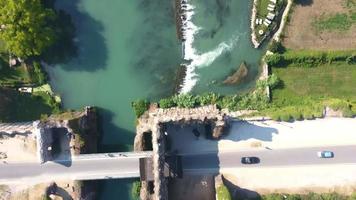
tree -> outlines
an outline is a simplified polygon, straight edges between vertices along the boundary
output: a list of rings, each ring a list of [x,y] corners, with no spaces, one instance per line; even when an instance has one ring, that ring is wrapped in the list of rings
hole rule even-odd
[[[47,48],[55,42],[56,38],[56,34],[51,25],[51,24],[56,18],[55,12],[51,9],[47,9],[42,5],[41,0],[2,0],[0,3],[0,25],[1,29],[0,34],[0,39],[4,41],[7,50],[19,57],[24,58],[41,55]]]
[[[132,108],[133,107],[135,114],[137,118],[141,117],[149,108],[150,104],[147,100],[137,100],[131,103]]]

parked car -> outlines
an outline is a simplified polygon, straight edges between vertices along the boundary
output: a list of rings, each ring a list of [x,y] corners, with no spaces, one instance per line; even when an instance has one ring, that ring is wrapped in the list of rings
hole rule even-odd
[[[241,163],[244,164],[256,164],[260,162],[260,159],[257,157],[242,157],[241,159]]]
[[[330,151],[321,151],[317,152],[318,157],[321,158],[333,158],[334,157],[334,153]]]

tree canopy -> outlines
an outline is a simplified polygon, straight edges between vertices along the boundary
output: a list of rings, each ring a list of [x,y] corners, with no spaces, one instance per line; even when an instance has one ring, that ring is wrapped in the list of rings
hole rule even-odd
[[[56,15],[53,9],[45,8],[40,0],[0,0],[0,39],[5,42],[6,49],[20,58],[27,58],[33,56],[37,56],[41,54],[51,45],[55,42],[56,36],[55,32],[52,27],[51,22],[55,21]]]

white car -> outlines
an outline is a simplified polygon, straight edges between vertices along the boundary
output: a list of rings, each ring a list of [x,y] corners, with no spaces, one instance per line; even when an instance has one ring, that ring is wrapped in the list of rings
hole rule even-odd
[[[318,157],[321,158],[333,158],[334,157],[334,153],[330,151],[321,151],[317,152]]]

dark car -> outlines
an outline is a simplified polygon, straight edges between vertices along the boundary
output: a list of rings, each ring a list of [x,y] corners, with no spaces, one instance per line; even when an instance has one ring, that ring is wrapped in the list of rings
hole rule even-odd
[[[241,163],[244,164],[256,164],[260,162],[260,159],[257,157],[242,157],[241,159]]]

